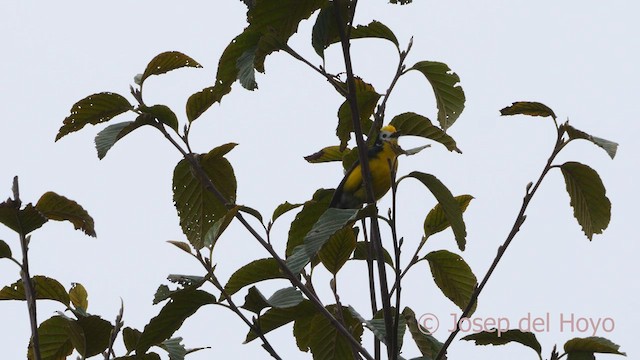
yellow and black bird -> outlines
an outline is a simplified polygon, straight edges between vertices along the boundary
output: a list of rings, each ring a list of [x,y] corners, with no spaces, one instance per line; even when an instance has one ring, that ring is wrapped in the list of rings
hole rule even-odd
[[[394,173],[397,169],[397,156],[404,153],[398,144],[398,136],[400,135],[392,124],[382,127],[375,143],[367,152],[368,162],[371,174],[373,191],[376,201],[383,197],[391,187],[391,172],[392,166]],[[346,174],[341,182],[335,191],[329,207],[347,209],[356,209],[361,207],[366,201],[366,191],[363,180],[361,167],[359,161],[357,161]]]

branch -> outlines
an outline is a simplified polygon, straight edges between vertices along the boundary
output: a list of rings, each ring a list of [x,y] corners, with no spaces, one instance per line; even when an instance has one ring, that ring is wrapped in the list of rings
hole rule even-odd
[[[376,206],[367,154],[367,146],[364,140],[361,126],[356,94],[356,88],[350,53],[350,42],[345,31],[340,12],[340,6],[339,1],[334,1],[336,20],[338,24],[338,28],[341,41],[347,76],[347,81],[348,93],[347,100],[349,103],[352,115],[352,119],[357,145],[363,180],[363,184],[366,192],[367,203]],[[388,344],[393,344],[390,340],[392,333],[392,324],[390,299],[388,289],[387,279],[380,233],[379,225],[377,217],[371,217],[371,236],[374,253],[377,259],[378,273],[380,285],[381,298],[383,306],[383,313]],[[387,352],[390,359],[394,359],[396,355],[395,349],[392,346],[387,348]]]
[[[553,150],[541,174],[533,187],[531,182],[527,186],[526,193],[523,199],[522,205],[510,232],[502,245],[498,247],[497,254],[487,272],[480,283],[475,289],[468,304],[460,316],[457,324],[455,330],[451,332],[435,359],[440,360],[444,358],[446,351],[460,330],[459,326],[461,321],[468,316],[484,287],[493,273],[508,247],[513,239],[519,231],[526,218],[525,213],[531,200],[548,172],[553,167],[552,163],[556,156],[562,149],[566,143],[562,140],[563,130],[557,127],[557,139]]]

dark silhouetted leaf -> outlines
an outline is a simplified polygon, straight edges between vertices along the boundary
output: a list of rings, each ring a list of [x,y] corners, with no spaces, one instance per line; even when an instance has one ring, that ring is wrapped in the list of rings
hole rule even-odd
[[[186,112],[188,121],[191,122],[198,118],[216,102],[220,102],[223,96],[231,90],[230,83],[227,89],[225,86],[224,88],[212,86],[204,89],[191,95],[188,99],[186,105]]]
[[[361,125],[364,133],[368,133],[371,126],[370,118],[373,114],[376,106],[381,95],[377,93],[372,85],[365,82],[359,78],[355,78],[356,96]],[[348,100],[345,100],[339,109],[338,114],[339,121],[336,133],[341,142],[341,148],[345,148],[347,143],[352,138],[350,134],[354,131],[353,127],[352,112]]]
[[[169,240],[167,242],[190,254],[191,254],[191,248],[189,244],[185,242]]]
[[[272,258],[266,258],[253,261],[250,263],[245,265],[232,274],[224,288],[227,295],[232,295],[244,287],[264,280],[280,278],[287,278],[280,270],[278,262]]]
[[[53,192],[47,192],[41,196],[36,205],[36,209],[46,217],[51,220],[64,221],[68,221],[72,223],[75,229],[80,229],[89,236],[96,237],[93,219],[83,207],[74,201]]]
[[[352,259],[357,260],[367,260],[367,255],[369,244],[363,241],[358,241],[354,250]],[[383,254],[385,263],[393,267],[393,261],[389,253],[386,249],[383,249]],[[373,255],[371,259],[376,259]]]
[[[60,316],[53,316],[40,324],[38,328],[38,332],[40,343],[40,351],[42,360],[64,360],[73,352],[74,348],[68,334],[68,320]],[[28,353],[28,359],[31,360],[36,359],[30,342]]]
[[[347,227],[337,231],[335,234],[333,234],[320,250],[318,255],[322,263],[328,271],[335,275],[339,271],[349,258],[355,249],[356,245],[356,239],[357,233],[353,228]]]
[[[288,202],[286,202],[281,204],[275,209],[273,213],[271,222],[274,223],[276,219],[287,212],[297,208],[303,205],[304,204],[292,204]]]
[[[429,61],[422,61],[415,64],[410,70],[416,70],[422,73],[430,83],[434,91],[438,112],[438,121],[442,129],[446,131],[458,119],[464,108],[465,100],[465,95],[463,89],[459,84],[460,80],[459,76],[455,73],[444,63]]]
[[[443,344],[430,334],[423,330],[417,320],[414,312],[410,307],[405,307],[402,312],[410,333],[419,350],[423,356],[424,359],[434,359],[441,349]]]
[[[263,294],[253,285],[248,291],[245,297],[245,302],[241,307],[252,312],[259,315],[262,310],[270,306]]]
[[[304,300],[301,291],[294,287],[288,287],[281,289],[277,290],[272,296],[267,299],[267,303],[271,306],[275,308],[290,308],[298,305]]]
[[[294,248],[303,243],[304,238],[327,208],[333,195],[333,189],[319,189],[314,194],[311,200],[305,202],[301,211],[296,216],[291,225],[288,235],[288,240],[286,250],[287,257],[293,253]]]
[[[574,338],[568,341],[564,345],[564,350],[570,355],[573,353],[583,352],[592,353],[602,353],[623,355],[626,356],[624,352],[619,352],[619,345],[616,344],[605,338],[593,336],[592,337],[582,338]]]
[[[82,336],[84,339],[84,351],[79,351],[82,356],[89,357],[99,354],[106,350],[109,344],[111,333],[113,329],[113,325],[109,322],[97,316],[90,316],[86,317],[80,317],[77,321],[69,320],[76,323],[82,330]]]
[[[541,103],[537,102],[515,102],[510,106],[506,107],[500,110],[501,115],[522,115],[537,116],[546,117],[550,116],[556,120],[556,116],[552,109]]]
[[[438,127],[432,124],[428,118],[412,112],[408,112],[395,116],[389,124],[394,126],[402,136],[411,135],[430,139],[440,143],[446,147],[450,151],[454,151],[461,153],[457,146],[455,141],[452,137],[448,135]]]
[[[0,241],[0,258],[11,258],[12,256],[11,248],[9,246],[5,241],[1,240]]]
[[[174,203],[178,212],[182,229],[190,243],[197,249],[203,248],[206,234],[216,221],[227,214],[227,206],[217,199],[195,175],[188,160],[182,159],[177,165],[174,171],[173,182]],[[223,156],[237,144],[225,144],[197,157],[200,164],[214,185],[230,203],[235,202],[237,184],[231,163]]]
[[[236,65],[238,72],[238,79],[240,83],[245,89],[250,90],[254,90],[258,88],[258,86],[255,80],[255,73],[254,66],[255,54],[257,46],[253,46],[245,50],[238,58]]]
[[[148,64],[141,78],[141,84],[151,75],[158,75],[166,73],[170,71],[184,67],[190,67],[201,68],[202,66],[197,62],[185,54],[175,51],[168,51],[160,54],[154,57]]]
[[[313,319],[309,330],[311,334],[310,338],[309,347],[313,355],[314,359],[351,359],[353,356],[352,348],[349,342],[323,314],[316,314]],[[350,329],[353,336],[356,340],[360,341],[363,333],[363,327],[359,320],[355,318],[347,308],[343,308],[342,312],[347,329]],[[337,309],[332,304],[326,308],[334,314]]]
[[[351,34],[352,39],[370,38],[374,38],[385,39],[391,41],[396,47],[399,51],[399,43],[395,35],[392,30],[385,25],[378,21],[375,20],[367,25],[359,25],[352,29]]]
[[[57,280],[43,276],[36,275],[32,277],[32,282],[34,286],[36,294],[36,299],[45,299],[57,301],[69,307],[70,301],[69,295],[66,290]],[[19,280],[9,286],[5,286],[0,292],[0,300],[26,300],[25,296],[24,287],[22,280]]]
[[[294,274],[300,272],[315,256],[323,245],[328,241],[331,236],[350,222],[354,220],[358,212],[358,209],[344,209],[328,208],[321,216],[304,238],[303,244],[298,246],[287,260],[287,265]]]
[[[568,162],[561,165],[560,168],[565,179],[566,187],[570,197],[570,203],[574,210],[574,215],[587,237],[591,240],[594,234],[601,234],[604,229],[608,226],[611,215],[611,202],[606,196],[606,191],[602,182],[596,171],[586,165],[576,162]]]
[[[512,342],[519,343],[532,349],[539,355],[541,355],[541,346],[534,333],[521,331],[516,329],[504,331],[505,330],[492,329],[492,331],[484,331],[463,337],[462,340],[475,341],[475,345],[503,345]]]
[[[451,226],[442,207],[442,206],[439,202],[435,207],[430,210],[425,219],[423,227],[424,229],[425,237],[428,237],[432,235],[442,231]],[[467,208],[474,196],[468,195],[461,195],[454,198],[458,203],[462,212],[466,211]]]
[[[337,161],[342,161],[344,154],[349,151],[349,147],[342,150],[340,146],[329,146],[324,148],[313,154],[304,157],[304,159],[310,163],[319,163]]]
[[[169,107],[165,105],[154,105],[150,107],[143,106],[139,107],[142,112],[154,118],[161,123],[166,125],[173,129],[177,134],[179,125],[177,117],[173,111]]]
[[[150,320],[149,324],[146,325],[136,345],[136,353],[145,353],[151,346],[160,344],[171,336],[182,324],[185,320],[196,312],[201,307],[208,304],[214,304],[216,300],[214,296],[204,291],[198,290],[179,293],[172,297],[171,301],[164,306],[158,315]]]
[[[146,125],[152,125],[152,121],[145,115],[139,115],[135,121],[131,121],[113,124],[106,127],[97,134],[94,140],[99,159],[103,159],[108,151],[112,148],[114,144],[128,134],[140,127]]]
[[[457,244],[460,250],[464,251],[466,244],[466,229],[462,215],[463,211],[458,201],[453,196],[444,184],[433,175],[414,171],[406,176],[415,178],[421,182],[430,190],[441,206],[446,218],[453,230]]]
[[[608,140],[593,136],[575,128],[567,124],[563,125],[570,139],[584,139],[589,141],[605,150],[609,156],[613,159],[615,157],[617,150],[619,144]]]
[[[469,266],[460,255],[444,250],[440,250],[431,252],[424,257],[428,262],[436,285],[442,290],[443,294],[458,306],[461,310],[465,309],[469,302],[477,284],[477,279]],[[469,315],[473,314],[477,305],[476,301]]]
[[[304,318],[312,317],[317,312],[314,305],[309,300],[303,300],[301,303],[293,307],[285,308],[272,308],[268,310],[260,317],[259,322],[260,328],[264,334],[294,321]],[[247,343],[257,338],[257,335],[250,330],[244,342]]]
[[[4,202],[0,203],[0,222],[16,232],[25,235],[41,227],[45,223],[47,222],[47,218],[36,209],[32,204],[28,204],[22,209],[17,209],[13,201],[9,200]]]
[[[123,336],[123,340],[126,348],[128,352],[130,352],[134,350],[137,343],[142,333],[138,330],[133,328],[127,327],[125,327],[122,332]]]
[[[56,141],[68,134],[79,130],[88,124],[96,125],[96,124],[108,121],[116,116],[133,109],[133,107],[126,98],[118,94],[109,92],[104,92],[91,95],[79,101],[73,105],[70,111],[70,115],[64,119],[63,124],[56,137]]]
[[[296,340],[296,344],[301,351],[308,352],[309,350],[309,344],[311,340],[310,326],[314,316],[308,316],[295,320],[293,328],[293,334]]]

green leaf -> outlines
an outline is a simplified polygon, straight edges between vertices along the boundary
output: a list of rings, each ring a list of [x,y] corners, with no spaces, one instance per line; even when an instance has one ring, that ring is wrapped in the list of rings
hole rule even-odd
[[[81,317],[76,321],[70,319],[82,329],[82,336],[84,344],[84,348],[82,352],[76,347],[80,354],[87,358],[101,353],[106,350],[109,344],[111,336],[111,333],[114,327],[111,323],[97,316],[90,316],[86,317]]]
[[[412,135],[430,139],[440,143],[446,147],[450,151],[455,151],[459,153],[463,153],[458,148],[454,139],[439,128],[431,123],[429,119],[421,115],[411,112],[407,112],[395,116],[389,124],[394,126],[402,136]]]
[[[313,319],[309,330],[311,334],[309,345],[314,359],[322,360],[335,359],[351,359],[353,356],[352,348],[349,342],[323,314],[316,314]],[[342,313],[346,327],[350,329],[353,336],[356,340],[360,341],[363,333],[363,327],[359,320],[355,318],[347,308],[343,308]],[[337,309],[334,305],[329,305],[326,309],[335,314]]]
[[[430,210],[425,219],[423,227],[424,229],[425,237],[429,237],[450,227],[450,224],[443,209],[442,205],[438,203]],[[474,196],[468,195],[462,195],[454,197],[460,207],[461,211],[464,213]]]
[[[53,316],[40,324],[38,328],[38,332],[40,343],[40,351],[42,360],[64,360],[73,352],[74,348],[68,334],[68,321],[64,317],[58,316]],[[36,359],[30,342],[28,352],[28,359],[31,360]]]
[[[96,125],[96,124],[108,121],[114,117],[128,111],[133,110],[133,107],[126,98],[118,94],[109,92],[104,92],[91,95],[79,101],[73,105],[70,111],[70,115],[64,119],[63,124],[56,137],[56,141],[68,134],[79,130],[88,124]]]
[[[223,52],[219,62],[215,84],[213,88],[205,89],[199,97],[199,101],[203,105],[199,107],[188,104],[192,101],[190,97],[187,107],[187,114],[190,113],[189,109],[193,107],[192,114],[189,118],[191,122],[196,118],[213,103],[221,101],[223,97],[231,91],[231,87],[238,77],[239,71],[237,66],[239,58],[248,50],[256,47],[260,37],[260,33],[248,27],[245,31],[232,40]]]
[[[148,64],[141,78],[141,85],[150,75],[158,75],[166,73],[170,71],[184,67],[188,67],[203,68],[200,64],[190,57],[180,52],[174,51],[168,51],[155,56]]]
[[[247,206],[242,205],[238,205],[238,210],[254,217],[261,223],[263,223],[263,218],[261,213],[255,209],[252,208]]]
[[[374,20],[367,25],[359,25],[351,30],[351,39],[373,38],[384,39],[391,41],[396,47],[399,52],[399,43],[395,35],[392,30],[382,23],[378,21]]]
[[[411,177],[420,181],[430,190],[441,206],[446,218],[453,230],[457,244],[460,250],[464,251],[466,244],[466,227],[462,215],[463,211],[458,201],[453,196],[444,184],[433,175],[414,171],[404,177]]]
[[[329,146],[324,148],[313,154],[304,157],[304,159],[310,163],[318,163],[338,161],[342,161],[343,157],[350,149],[346,147],[343,151],[340,146]]]
[[[237,60],[236,65],[238,72],[238,79],[240,83],[245,89],[250,90],[254,90],[258,88],[258,86],[255,80],[254,62],[255,58],[255,54],[257,47],[257,45],[245,50],[240,56]]]
[[[82,284],[78,283],[72,283],[72,287],[69,292],[69,297],[71,302],[75,308],[86,312],[88,305],[88,294],[85,288]]]
[[[162,342],[159,346],[166,351],[169,355],[170,360],[184,360],[187,353],[187,350],[184,345],[180,344],[183,339],[182,337],[177,337],[175,338],[168,339]]]
[[[135,121],[122,122],[110,125],[105,128],[98,133],[94,140],[98,156],[99,159],[103,159],[108,151],[112,148],[114,144],[128,134],[140,127],[146,125],[152,125],[152,123],[146,115],[139,115]]]
[[[369,244],[363,241],[357,241],[355,249],[353,253],[353,260],[367,260],[367,254],[369,251]],[[383,249],[384,262],[388,264],[389,266],[393,267],[393,261],[389,253],[386,249]],[[376,258],[372,256],[372,260]]]
[[[286,256],[289,257],[293,252],[294,248],[299,245],[303,244],[304,238],[321,216],[327,209],[333,195],[333,189],[319,189],[314,194],[311,200],[305,202],[301,211],[296,216],[291,225],[288,235],[288,240],[286,250]]]
[[[153,303],[155,305],[172,297],[178,294],[195,290],[202,286],[206,280],[204,277],[198,276],[175,275],[171,275],[167,278],[172,282],[180,284],[182,286],[174,290],[169,289],[169,287],[165,285],[160,285],[156,291],[154,296]]]
[[[167,105],[154,105],[150,107],[142,106],[141,105],[140,109],[143,113],[148,115],[154,118],[161,123],[166,125],[173,129],[177,134],[179,123],[176,115]]]
[[[419,350],[425,359],[434,359],[440,351],[443,346],[443,344],[430,334],[425,332],[418,323],[414,312],[410,307],[405,307],[402,312],[403,315],[410,333]]]
[[[218,239],[230,224],[235,217],[239,209],[239,206],[234,206],[233,208],[229,209],[225,215],[221,218],[215,221],[211,227],[205,235],[204,242],[204,246],[208,248],[212,248],[216,244]]]
[[[45,299],[57,301],[69,307],[70,301],[69,295],[65,289],[57,280],[43,276],[36,275],[32,277],[32,282],[34,286],[36,294],[36,299]],[[24,286],[22,280],[19,280],[9,286],[5,286],[0,292],[0,300],[26,300]]]
[[[165,305],[157,316],[151,319],[144,329],[136,346],[136,353],[145,353],[151,346],[160,344],[171,336],[182,324],[185,320],[196,312],[202,306],[215,303],[216,299],[213,295],[201,290],[193,290],[180,293],[173,296],[170,302]]]
[[[125,327],[122,332],[123,336],[123,341],[127,352],[130,352],[134,350],[136,345],[137,344],[142,333],[138,330],[130,327]]]
[[[497,329],[490,329],[493,331],[484,331],[463,337],[462,340],[475,341],[475,345],[503,345],[512,342],[519,343],[534,350],[540,357],[542,349],[534,333],[526,332],[516,329],[504,331]]]
[[[231,90],[230,83],[227,89],[227,87],[216,86],[208,87],[191,95],[188,99],[186,105],[186,112],[188,121],[191,122],[198,118],[216,102],[220,102],[223,96]]]
[[[619,144],[611,141],[590,135],[569,125],[570,124],[564,124],[563,127],[566,130],[567,134],[571,140],[578,139],[584,139],[589,141],[605,150],[609,156],[613,159],[615,157],[617,150]]]
[[[41,227],[47,220],[32,204],[28,204],[22,209],[17,209],[14,202],[11,200],[7,200],[7,201],[0,203],[0,222],[19,234],[21,233],[25,235]]]
[[[119,357],[118,357],[113,360],[161,360],[160,356],[156,353],[153,352],[145,354]]]
[[[354,251],[356,246],[356,240],[357,234],[354,228],[346,227],[339,230],[331,236],[318,253],[318,255],[325,268],[335,276],[349,258]]]
[[[226,205],[219,201],[194,174],[188,160],[182,159],[177,165],[174,171],[173,182],[174,203],[178,212],[182,229],[190,243],[197,249],[201,249],[204,245],[205,236],[216,220],[223,218],[228,211]],[[223,155],[232,149],[237,144],[226,144],[213,149],[209,153],[197,156],[198,161],[214,185],[230,203],[235,202],[237,184],[232,166]]]
[[[280,217],[282,215],[290,211],[303,205],[304,204],[292,204],[288,202],[285,202],[277,206],[273,213],[271,223],[274,223],[276,219]]]
[[[587,237],[592,241],[593,234],[601,234],[604,229],[608,226],[611,215],[611,202],[606,196],[606,190],[597,172],[586,165],[576,162],[567,162],[559,166],[565,179],[566,187],[570,197],[570,204],[574,210],[574,215]]]
[[[350,313],[357,319],[368,329],[373,333],[376,338],[385,344],[387,344],[386,329],[386,325],[384,320],[383,311],[381,310],[376,313],[373,319],[369,320],[364,319],[352,306],[348,307]],[[405,317],[401,317],[398,322],[397,341],[399,353],[402,348],[404,335],[406,330],[406,322],[404,318]]]
[[[96,238],[96,234],[93,219],[83,207],[76,202],[53,192],[47,192],[41,196],[36,205],[36,209],[46,217],[51,220],[62,221],[67,221],[71,222],[76,230],[80,229],[86,234]]]
[[[329,208],[324,212],[313,226],[304,239],[303,244],[294,249],[294,253],[287,259],[287,265],[294,274],[300,272],[311,260],[318,252],[324,244],[328,241],[330,237],[354,219],[358,213],[358,209],[343,209]]]
[[[404,5],[412,3],[412,0],[390,0],[389,3],[393,4],[397,4]]]
[[[293,334],[296,340],[296,344],[301,351],[308,352],[309,350],[309,344],[311,340],[310,326],[314,316],[308,316],[295,320],[293,328]]]
[[[440,288],[444,295],[457,305],[463,311],[470,301],[473,293],[477,284],[477,279],[469,266],[460,255],[444,250],[439,250],[428,253],[424,258],[428,261],[436,285]],[[469,315],[473,314],[477,305],[477,300]]]
[[[522,115],[537,116],[546,117],[550,116],[554,119],[556,119],[556,116],[552,109],[541,103],[537,102],[515,102],[510,106],[506,107],[500,110],[501,115]]]
[[[364,133],[368,132],[371,126],[370,118],[373,114],[376,106],[381,95],[377,93],[372,85],[359,78],[355,78],[356,97],[359,111],[361,125]],[[341,142],[341,148],[345,148],[347,143],[351,138],[350,134],[354,131],[351,108],[347,99],[345,100],[338,110],[338,117],[339,121],[336,133]]]
[[[465,95],[463,89],[459,84],[460,80],[459,76],[455,73],[445,64],[440,62],[426,61],[420,61],[408,70],[416,70],[422,73],[430,83],[434,91],[438,112],[438,121],[442,129],[446,131],[458,119],[464,108],[465,100]]]
[[[281,271],[278,262],[272,258],[266,258],[253,261],[245,265],[233,273],[224,287],[225,291],[229,296],[234,294],[244,287],[264,280],[280,278],[287,278]]]
[[[0,258],[11,258],[12,256],[11,248],[9,246],[5,241],[1,240],[0,241]]]
[[[330,1],[320,10],[316,18],[312,31],[312,46],[317,54],[324,59],[324,50],[329,46],[340,41],[337,20],[336,22],[335,6],[332,0]],[[345,20],[347,19],[348,9],[348,3],[344,2],[340,2],[341,8],[340,7],[341,18]]]
[[[266,299],[258,289],[254,285],[248,291],[247,295],[245,297],[245,302],[241,307],[252,312],[259,315],[262,310],[270,306]]]
[[[582,352],[591,353],[603,353],[623,355],[626,356],[624,352],[619,352],[619,345],[616,344],[605,338],[593,336],[594,337],[580,338],[574,338],[568,341],[564,345],[564,351],[570,355],[574,353]]]
[[[266,334],[271,331],[294,321],[305,318],[311,317],[317,312],[314,305],[308,300],[303,300],[301,303],[293,307],[287,308],[272,308],[268,310],[259,318],[258,323],[261,330],[264,334]],[[247,343],[257,338],[257,336],[254,332],[249,331],[244,342]]]
[[[167,242],[190,254],[191,254],[191,248],[189,244],[185,242],[171,240],[167,241]]]
[[[275,308],[290,308],[298,305],[304,300],[301,292],[295,287],[289,287],[277,290],[272,296],[267,299],[267,303],[271,306]]]

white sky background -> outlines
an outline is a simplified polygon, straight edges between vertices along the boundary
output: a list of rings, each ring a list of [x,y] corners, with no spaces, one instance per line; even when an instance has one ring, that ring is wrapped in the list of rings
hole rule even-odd
[[[640,349],[637,342],[638,312],[636,205],[639,197],[633,184],[638,175],[637,106],[639,70],[637,3],[629,1],[612,2],[452,2],[418,1],[402,8],[379,1],[360,1],[357,22],[382,21],[393,30],[404,47],[412,35],[415,42],[407,64],[423,60],[443,61],[459,74],[467,99],[465,112],[449,131],[465,154],[448,153],[439,143],[413,157],[400,160],[400,174],[416,170],[435,174],[456,194],[470,193],[475,197],[465,215],[469,236],[464,257],[480,279],[512,225],[527,183],[536,179],[552,149],[556,133],[549,118],[499,117],[499,110],[517,100],[541,101],[581,130],[620,143],[618,155],[613,161],[600,149],[584,141],[572,143],[555,163],[576,160],[599,171],[613,205],[610,228],[589,242],[574,219],[560,171],[551,171],[531,205],[527,220],[482,295],[476,316],[483,318],[507,317],[514,325],[521,317],[550,315],[549,331],[536,333],[547,359],[554,344],[593,333],[560,328],[560,316],[614,319],[613,332],[596,332],[620,345],[632,358]],[[54,143],[54,137],[73,104],[93,92],[112,91],[128,96],[128,86],[154,55],[167,50],[180,50],[200,62],[205,69],[185,69],[149,79],[144,89],[147,104],[169,104],[184,122],[184,103],[189,95],[213,84],[219,56],[230,41],[245,28],[245,7],[239,0],[181,5],[167,1],[89,3],[79,2],[4,2],[0,4],[1,132],[0,198],[9,197],[12,177],[19,174],[23,202],[34,202],[49,189],[79,202],[95,219],[98,239],[88,238],[65,223],[48,224],[32,235],[31,274],[45,274],[69,286],[73,281],[84,284],[90,295],[89,311],[113,322],[123,298],[126,325],[141,329],[161,308],[151,304],[154,292],[170,273],[202,274],[197,262],[164,241],[184,240],[172,202],[171,175],[180,155],[153,129],[140,130],[116,144],[104,160],[98,161],[92,139],[103,126],[89,126]],[[336,111],[342,100],[319,75],[282,52],[267,58],[265,75],[258,75],[259,90],[251,93],[238,86],[192,126],[193,149],[202,153],[228,141],[241,144],[228,155],[238,178],[238,202],[259,209],[267,219],[279,203],[307,201],[318,187],[335,187],[343,176],[339,164],[309,165],[301,158],[335,142]],[[237,317],[219,306],[200,309],[175,335],[182,336],[187,347],[212,346],[187,358],[195,360],[228,357],[267,358],[258,341],[242,345],[247,330]],[[405,278],[404,301],[418,314],[435,313],[443,325],[436,335],[443,342],[452,323],[450,314],[460,312],[434,285],[426,263],[421,263]],[[384,93],[395,69],[397,56],[392,45],[384,40],[356,40],[352,43],[355,71]],[[400,188],[399,232],[405,239],[405,263],[421,235],[423,217],[436,202],[419,183],[407,181]],[[235,222],[215,249],[219,277],[224,280],[241,265],[268,254]],[[24,359],[29,335],[27,308],[24,302],[1,302],[0,341],[3,359]],[[432,90],[418,72],[402,78],[388,104],[387,117],[412,110],[436,119]],[[517,344],[500,347],[477,347],[465,341],[455,341],[449,352],[451,359],[537,358],[532,351]],[[338,278],[343,301],[368,313],[365,263],[349,263]],[[289,326],[267,335],[284,358],[311,358],[298,351]],[[313,20],[304,22],[290,44],[315,64],[321,63],[309,44]],[[293,213],[277,221],[272,240],[282,252]],[[449,230],[430,240],[430,251],[444,248],[459,253]],[[15,264],[0,260],[0,285],[8,285],[20,277]],[[343,67],[337,46],[328,50],[327,65],[332,72]],[[40,302],[39,321],[45,320],[62,307],[52,302]],[[18,253],[17,236],[3,226],[0,235]],[[328,275],[319,268],[316,287],[327,289]],[[286,283],[273,281],[260,287],[267,295]],[[407,337],[404,357],[420,355]],[[424,145],[424,139],[402,139],[403,145]],[[380,205],[385,213],[390,203],[386,197]],[[115,121],[133,120],[129,114]],[[327,290],[324,302],[332,302]]]

